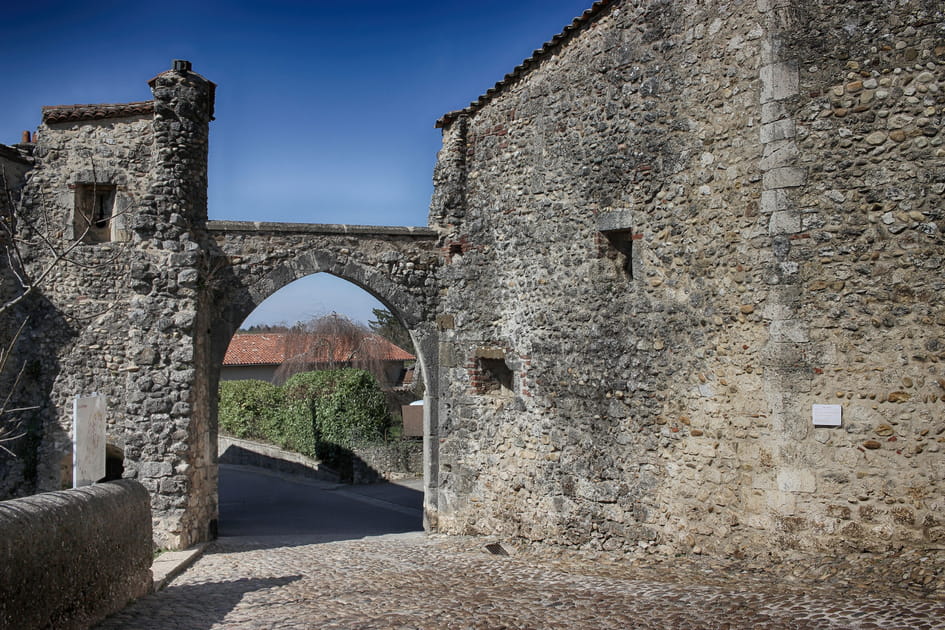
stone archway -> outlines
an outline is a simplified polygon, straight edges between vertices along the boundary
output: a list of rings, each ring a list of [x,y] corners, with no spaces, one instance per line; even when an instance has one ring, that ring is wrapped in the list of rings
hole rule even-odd
[[[335,232],[336,226],[279,226],[271,223],[262,231],[257,223],[247,230],[245,225],[226,224],[226,231],[211,224],[211,233],[216,239],[218,261],[229,263],[219,267],[208,309],[208,350],[203,367],[208,396],[204,422],[215,464],[217,423],[216,393],[224,354],[232,336],[247,316],[267,298],[294,281],[318,273],[326,273],[352,283],[378,299],[409,331],[426,388],[424,399],[424,525],[428,530],[436,524],[437,469],[438,345],[430,292],[425,290],[426,278],[397,271],[421,269],[432,272],[438,259],[433,231],[408,228],[359,228],[354,237],[348,227]],[[274,246],[271,239],[273,230],[283,239],[295,240],[291,250]],[[253,251],[257,254],[248,260],[236,252]],[[216,495],[216,470],[212,470],[213,491]],[[317,231],[322,239],[312,239],[312,231]],[[319,247],[313,247],[312,240],[323,240]],[[259,236],[265,243],[265,250],[254,237]],[[364,249],[353,254],[353,245]]]

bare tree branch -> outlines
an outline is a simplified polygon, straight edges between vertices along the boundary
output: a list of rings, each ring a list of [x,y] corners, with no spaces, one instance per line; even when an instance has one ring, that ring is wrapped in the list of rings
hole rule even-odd
[[[388,385],[384,362],[390,360],[388,343],[366,328],[337,313],[332,313],[292,327],[285,335],[284,361],[277,370],[275,376],[276,382],[283,382],[296,373],[318,369],[333,369],[343,367],[356,367],[371,372],[382,385]]]
[[[4,420],[12,414],[35,409],[35,406],[10,408],[10,403],[15,392],[18,388],[22,379],[26,367],[24,363],[19,369],[3,401],[0,405],[0,420]],[[25,436],[26,431],[13,435],[19,429],[21,422],[17,420],[13,425],[0,424],[0,450],[13,457],[17,456],[11,450],[5,447],[3,443],[15,441]],[[15,345],[25,329],[28,322],[28,317],[22,323],[5,348],[0,348],[0,374],[5,373]]]
[[[22,204],[16,200],[8,183],[4,169],[0,168],[0,184],[3,188],[8,207],[8,214],[0,223],[5,237],[8,263],[22,290],[19,295],[0,304],[0,314],[26,299],[48,280],[58,266],[66,264],[89,269],[105,264],[111,264],[120,258],[122,252],[118,252],[108,260],[97,261],[93,264],[83,262],[70,255],[80,246],[84,244],[94,225],[93,219],[80,209],[76,209],[82,225],[82,232],[75,236],[64,246],[58,246],[51,237],[53,223],[47,201],[46,191],[41,189],[37,193],[39,198],[40,220],[34,221],[20,210]],[[26,272],[26,266],[21,249],[22,245],[35,246],[40,245],[51,257],[42,270],[31,278]],[[124,206],[119,210],[111,213],[108,218],[109,222],[128,213],[130,204],[124,199]],[[31,240],[20,237],[20,223],[25,228]],[[93,180],[97,180],[94,160],[90,159]],[[98,188],[97,181],[92,182],[93,198]]]
[[[108,210],[101,209],[98,217],[77,206],[72,221],[74,232],[71,239],[63,240],[59,214],[53,211],[47,192],[42,186],[33,190],[33,215],[25,211],[26,201],[15,194],[4,167],[0,165],[0,245],[4,250],[5,266],[16,282],[17,288],[13,296],[5,296],[0,305],[0,315],[6,314],[51,280],[57,269],[65,264],[83,268],[92,268],[115,262],[124,252],[118,251],[106,260],[99,259],[90,264],[75,256],[81,245],[87,242],[94,229],[109,228],[116,218],[128,213],[131,200],[118,196],[116,187],[108,185],[108,189],[115,191]],[[13,418],[15,414],[36,410],[38,406],[13,405],[14,398],[20,390],[26,373],[26,361],[11,375],[11,363],[14,350],[30,319],[26,317],[5,347],[0,347],[0,371],[6,391],[0,393],[0,452],[12,457],[18,456],[8,445],[26,436],[28,432],[22,429],[22,419]],[[98,178],[94,160],[88,155],[92,173],[91,199],[100,199]],[[38,271],[31,272],[28,261],[43,259]],[[100,316],[116,306],[111,303],[105,310],[92,315],[88,319]],[[86,319],[73,314],[70,319]]]

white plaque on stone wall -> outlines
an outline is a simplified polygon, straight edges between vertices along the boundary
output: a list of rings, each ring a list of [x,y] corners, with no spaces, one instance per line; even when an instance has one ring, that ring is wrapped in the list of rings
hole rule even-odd
[[[813,404],[812,411],[813,424],[816,426],[828,426],[837,427],[841,426],[842,412],[842,406],[837,404]]]
[[[76,397],[74,401],[73,442],[73,487],[89,485],[105,476],[106,410],[105,396],[93,395],[88,397]]]

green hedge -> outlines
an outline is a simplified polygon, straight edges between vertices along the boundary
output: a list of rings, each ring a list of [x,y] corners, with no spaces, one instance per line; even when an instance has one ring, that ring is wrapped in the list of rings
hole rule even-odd
[[[356,442],[382,439],[390,420],[384,395],[373,375],[364,370],[349,368],[317,371],[296,374],[285,383],[284,390],[287,399],[303,402],[309,406],[319,440],[346,446]]]
[[[384,395],[374,377],[368,371],[352,368],[301,373],[293,376],[282,388],[263,381],[249,380],[221,382],[218,417],[220,432],[238,437],[261,440],[310,456],[320,457],[330,464],[344,464],[350,447],[357,443],[382,441],[391,422]]]
[[[220,383],[220,393],[218,411],[219,427],[220,431],[241,438],[262,437],[262,426],[270,424],[273,410],[281,407],[284,397],[280,388],[260,380],[242,380],[238,381],[224,381]]]

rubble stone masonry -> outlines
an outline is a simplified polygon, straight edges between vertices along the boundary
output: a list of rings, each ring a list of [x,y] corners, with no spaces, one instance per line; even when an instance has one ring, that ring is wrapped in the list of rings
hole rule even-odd
[[[603,549],[763,554],[788,549],[846,551],[941,545],[944,541],[945,339],[942,272],[945,176],[945,14],[940,3],[918,0],[895,2],[758,2],[604,2],[469,108],[446,115],[431,216],[449,260],[440,270],[440,452],[439,527],[452,533],[487,533]],[[840,404],[843,416],[841,428],[813,427],[812,404]],[[481,385],[497,361],[510,389]]]
[[[19,197],[31,224],[19,226],[30,277],[43,279],[40,289],[0,324],[30,316],[18,353],[40,406],[28,421],[35,458],[0,459],[0,493],[58,489],[67,475],[72,396],[97,392],[108,397],[108,440],[124,454],[124,476],[140,481],[150,493],[155,535],[160,545],[179,548],[213,536],[216,514],[216,385],[229,336],[256,305],[287,283],[323,271],[350,280],[377,296],[409,327],[425,379],[424,458],[426,527],[449,533],[476,533],[612,551],[775,555],[787,550],[818,552],[934,550],[945,544],[945,281],[941,272],[945,248],[945,11],[937,0],[802,1],[770,0],[602,0],[476,102],[445,117],[428,229],[206,221],[206,157],[215,86],[182,62],[151,80],[152,102],[46,108],[36,142],[0,152],[0,159],[26,178]],[[90,203],[114,203],[112,221],[86,239],[76,213]],[[814,426],[814,404],[840,405],[841,427]],[[9,265],[1,261],[2,298],[17,293]]]
[[[431,269],[439,262],[435,232],[425,228],[207,222],[207,147],[216,86],[191,70],[189,62],[176,60],[174,68],[150,80],[154,100],[135,103],[44,107],[44,121],[33,144],[0,152],[5,172],[13,173],[22,208],[18,234],[27,274],[37,289],[6,317],[13,324],[29,321],[15,354],[15,366],[25,365],[22,392],[16,392],[15,406],[40,406],[25,413],[27,436],[13,443],[16,458],[0,452],[0,492],[6,497],[70,486],[72,402],[75,395],[103,394],[107,400],[107,439],[114,452],[121,452],[124,477],[139,480],[150,493],[156,543],[162,547],[181,548],[215,536],[217,512],[216,394],[220,367],[230,336],[257,305],[286,284],[312,273],[328,272],[355,283],[376,295],[410,328],[422,366],[435,366],[436,334],[432,322],[438,290]],[[23,293],[3,258],[3,298]],[[95,219],[104,203],[107,221]],[[0,340],[7,343],[12,324]]]

